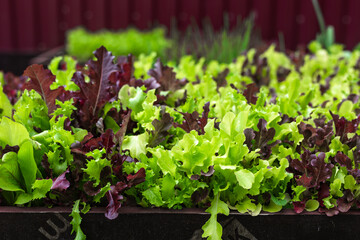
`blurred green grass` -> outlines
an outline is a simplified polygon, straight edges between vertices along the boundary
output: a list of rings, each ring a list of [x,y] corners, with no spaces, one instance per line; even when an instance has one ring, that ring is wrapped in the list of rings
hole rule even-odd
[[[67,33],[66,49],[68,54],[74,56],[80,61],[84,61],[92,57],[92,52],[96,49],[103,45],[116,56],[132,54],[135,56],[142,54],[148,55],[154,52],[164,61],[178,62],[181,57],[185,55],[190,55],[197,59],[204,57],[207,61],[216,60],[219,62],[228,63],[232,61],[243,52],[261,42],[259,36],[253,31],[254,21],[253,14],[243,20],[238,16],[235,26],[230,27],[228,15],[224,14],[223,28],[219,30],[215,30],[209,20],[205,19],[201,26],[194,21],[184,32],[180,31],[176,26],[176,22],[174,20],[168,36],[164,27],[156,27],[149,31],[142,31],[132,28],[116,32],[104,30],[98,32],[92,33],[82,28],[77,28],[72,30]]]

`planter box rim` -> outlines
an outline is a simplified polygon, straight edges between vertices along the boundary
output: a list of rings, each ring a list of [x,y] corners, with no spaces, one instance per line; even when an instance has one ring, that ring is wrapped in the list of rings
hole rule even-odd
[[[201,215],[209,215],[209,213],[205,212],[205,209],[195,208],[186,208],[179,210],[170,209],[162,208],[147,208],[128,206],[126,206],[119,209],[119,214],[174,214],[179,215],[183,214],[186,215],[190,214]],[[26,207],[4,206],[0,206],[0,214],[3,213],[71,213],[72,209],[71,207],[55,207],[51,208],[43,207]],[[321,213],[316,211],[312,212],[295,213],[292,209],[284,209],[279,212],[272,213],[266,212],[261,212],[258,216],[263,216],[276,215],[280,216],[282,215],[286,216],[297,215],[302,216],[300,215],[326,216],[325,213]],[[88,213],[105,213],[105,207],[93,207]],[[360,215],[360,210],[351,210],[343,214],[340,211],[339,215]],[[244,214],[231,210],[229,215],[250,215],[246,213]]]

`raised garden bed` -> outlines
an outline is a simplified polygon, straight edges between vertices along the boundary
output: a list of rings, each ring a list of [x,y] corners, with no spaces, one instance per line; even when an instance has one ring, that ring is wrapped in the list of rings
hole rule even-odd
[[[287,56],[271,47],[263,53],[250,50],[229,64],[212,61],[205,65],[205,59],[195,60],[189,56],[167,66],[149,56],[134,60],[131,56],[115,58],[103,46],[94,52],[95,58],[83,66],[70,57],[56,57],[47,68],[36,64],[29,66],[19,78],[10,75],[0,76],[0,117],[0,171],[1,205],[12,205],[28,207],[73,206],[71,213],[71,224],[77,239],[100,237],[91,233],[93,224],[105,229],[116,225],[96,216],[102,212],[109,219],[122,222],[124,218],[148,222],[149,227],[134,234],[155,234],[157,239],[166,238],[161,229],[172,230],[171,224],[183,221],[184,229],[179,228],[170,233],[182,239],[202,236],[210,239],[263,238],[282,239],[268,221],[285,221],[296,238],[307,233],[292,222],[312,224],[311,229],[334,231],[334,236],[341,233],[342,226],[337,220],[353,221],[352,213],[329,218],[323,215],[333,216],[356,208],[360,202],[360,137],[359,64],[360,52],[345,52],[338,46],[331,46],[328,51],[313,42],[311,55],[303,56],[296,53]],[[126,233],[135,223],[130,221],[116,227]],[[319,213],[296,216],[288,211],[299,213],[318,211]],[[178,209],[170,211],[151,209],[155,207]],[[134,204],[150,210],[136,209],[132,214]],[[247,235],[240,237],[238,225]],[[164,226],[156,220],[170,222]],[[114,230],[102,237],[113,236]],[[194,212],[186,208],[199,208]]]
[[[256,240],[277,239],[281,240],[302,239],[352,239],[360,233],[360,229],[356,226],[360,223],[358,211],[353,211],[330,218],[315,212],[298,215],[291,210],[285,210],[278,213],[262,213],[258,217],[254,217],[236,212],[232,212],[227,217],[219,216],[219,221],[223,227],[223,240]],[[142,239],[151,239],[164,240],[168,239],[181,240],[200,240],[202,232],[201,227],[208,218],[208,214],[199,209],[168,210],[164,209],[147,209],[135,207],[124,207],[119,212],[118,218],[114,220],[108,220],[103,215],[105,209],[95,208],[83,218],[82,228],[87,234],[87,239],[125,239],[129,240]],[[70,208],[62,208],[56,207],[51,209],[41,208],[27,208],[1,207],[0,212],[0,239],[28,239],[30,235],[32,240],[49,239],[64,240],[71,239]]]

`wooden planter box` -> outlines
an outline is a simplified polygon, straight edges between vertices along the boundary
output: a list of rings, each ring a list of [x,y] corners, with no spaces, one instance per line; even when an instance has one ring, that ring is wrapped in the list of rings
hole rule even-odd
[[[250,240],[274,239],[278,240],[303,239],[357,239],[360,234],[360,211],[352,211],[332,217],[328,217],[317,212],[311,213],[297,214],[290,210],[285,210],[279,213],[263,213],[256,217],[235,212],[231,212],[229,216],[219,216],[219,220],[223,227],[223,239],[233,240],[237,239]],[[152,239],[159,240],[163,239],[195,240],[201,239],[201,228],[210,216],[201,209],[168,210],[164,209],[148,209],[133,207],[122,207],[116,220],[107,220],[104,215],[104,209],[95,208],[83,216],[82,229],[89,239],[122,239],[131,240]],[[71,208],[32,208],[0,207],[0,239],[73,239],[75,235],[71,235],[70,214]]]

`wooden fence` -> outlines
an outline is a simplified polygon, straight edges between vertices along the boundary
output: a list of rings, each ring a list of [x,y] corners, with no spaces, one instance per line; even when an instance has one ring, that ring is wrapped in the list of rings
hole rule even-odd
[[[64,43],[66,31],[79,25],[95,31],[103,28],[118,29],[134,26],[145,29],[155,22],[169,27],[173,18],[177,19],[178,28],[182,30],[194,19],[199,23],[206,17],[210,19],[215,28],[220,28],[223,23],[223,13],[228,12],[231,25],[234,24],[238,15],[245,17],[252,11],[256,14],[256,27],[261,30],[263,39],[267,41],[278,40],[278,32],[283,32],[286,48],[294,48],[299,44],[305,44],[314,38],[319,29],[311,0],[102,0],[0,0],[0,52],[34,52],[44,50],[58,46]],[[326,23],[335,27],[337,41],[351,48],[360,41],[360,33],[358,29],[360,25],[360,0],[319,0],[323,11]]]

